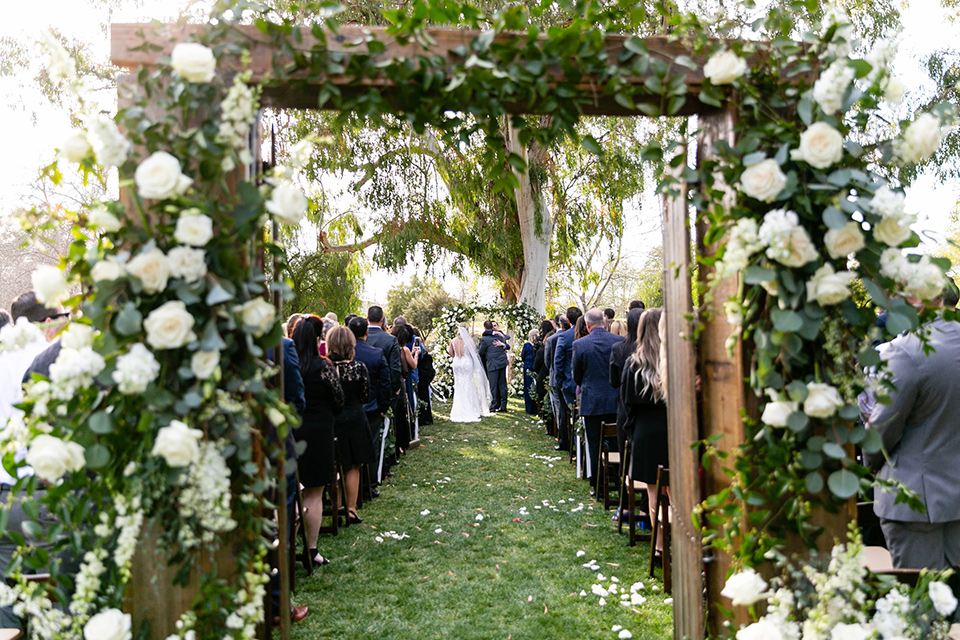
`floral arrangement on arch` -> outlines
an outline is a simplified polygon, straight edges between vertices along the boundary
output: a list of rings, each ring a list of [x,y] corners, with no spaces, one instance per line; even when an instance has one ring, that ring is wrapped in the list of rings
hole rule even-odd
[[[881,481],[854,457],[854,445],[875,454],[883,447],[879,434],[859,422],[858,397],[865,387],[865,367],[881,373],[884,366],[874,345],[906,331],[919,331],[941,311],[934,302],[946,287],[949,263],[910,250],[920,245],[901,185],[882,172],[882,166],[913,165],[932,157],[957,113],[956,105],[942,104],[912,121],[898,122],[895,113],[904,89],[890,69],[898,39],[880,41],[862,56],[848,17],[828,4],[815,31],[802,33],[798,21],[783,12],[771,11],[765,26],[769,32],[790,35],[763,44],[740,41],[711,44],[700,100],[720,107],[722,97],[737,114],[733,144],[724,140],[713,143],[714,158],[702,163],[688,183],[700,185],[691,198],[707,228],[706,245],[725,239],[713,260],[713,285],[737,277],[738,291],[722,304],[728,321],[736,330],[727,343],[730,349],[741,339],[750,358],[750,382],[761,406],[760,421],[745,419],[745,437],[731,465],[732,486],[708,498],[696,515],[710,544],[734,553],[735,563],[749,573],[778,555],[788,536],[815,548],[822,530],[811,518],[818,508],[834,513],[863,490],[896,491],[915,508],[923,509],[916,496],[897,484]],[[738,638],[868,638],[840,625],[859,625],[873,600],[859,596],[845,603],[857,614],[831,615],[790,598],[790,589],[806,580],[820,588],[825,576],[808,567],[782,578],[763,619],[736,633]],[[882,601],[897,607],[921,606],[925,593],[907,594],[888,585]],[[858,542],[836,547],[834,561],[850,569]],[[855,587],[864,580],[864,570],[847,576]],[[877,327],[878,310],[887,311],[886,328]],[[708,453],[728,457],[707,441]],[[933,581],[930,595],[946,586]],[[885,130],[892,137],[876,139]]]
[[[85,125],[66,140],[46,174],[56,181],[67,166],[104,183],[115,170],[125,195],[65,213],[78,237],[58,267],[39,267],[32,277],[39,301],[48,306],[66,305],[76,316],[59,338],[62,347],[46,378],[38,376],[27,385],[22,414],[0,432],[4,462],[9,470],[26,462],[36,473],[18,484],[36,502],[24,505],[28,529],[44,543],[34,547],[15,532],[7,532],[23,545],[14,567],[14,587],[0,582],[0,601],[29,618],[31,637],[49,639],[126,640],[144,633],[123,610],[135,553],[147,553],[151,564],[176,566],[175,584],[184,585],[197,573],[202,602],[182,615],[172,638],[254,638],[264,615],[269,492],[282,473],[276,466],[293,415],[271,386],[274,369],[267,365],[267,350],[280,342],[281,331],[270,292],[287,292],[285,282],[271,282],[260,256],[269,254],[278,273],[284,266],[283,250],[263,231],[267,220],[297,225],[310,203],[284,169],[260,183],[252,165],[251,133],[258,108],[258,93],[244,73],[217,67],[220,56],[236,53],[230,44],[179,43],[157,68],[139,70],[137,95],[113,118],[95,112],[82,96],[73,60],[51,37],[47,42],[51,76],[76,93],[88,110]],[[231,566],[220,573],[196,569],[223,551],[231,554]],[[25,581],[26,571],[50,571],[50,586]],[[56,516],[56,525],[45,529],[36,522],[40,508]],[[70,287],[79,284],[83,292],[70,298]],[[38,330],[17,324],[19,335]],[[26,448],[25,461],[14,456]]]

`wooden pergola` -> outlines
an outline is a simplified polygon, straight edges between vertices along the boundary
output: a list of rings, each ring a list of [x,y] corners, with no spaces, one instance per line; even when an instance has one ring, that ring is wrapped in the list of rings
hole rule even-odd
[[[738,343],[731,358],[724,345],[734,328],[727,323],[718,303],[736,292],[736,280],[723,281],[710,304],[712,309],[695,345],[693,324],[694,312],[690,274],[695,262],[691,254],[691,224],[684,183],[676,196],[663,198],[664,303],[667,316],[668,404],[672,507],[673,511],[674,637],[678,640],[704,638],[708,627],[715,629],[722,619],[716,607],[729,565],[729,558],[716,557],[705,564],[701,537],[690,516],[701,500],[701,490],[714,494],[730,482],[715,464],[706,473],[705,486],[701,488],[699,453],[691,448],[694,442],[719,434],[723,436],[717,446],[732,453],[744,438],[741,410],[756,411],[746,379],[748,361]],[[695,60],[698,71],[683,67],[690,97],[677,116],[698,116],[697,163],[709,159],[714,141],[725,140],[732,145],[736,114],[728,108],[708,107],[695,99],[704,78],[702,70],[705,60],[663,36],[644,40],[651,53],[680,71],[674,60],[681,54]],[[112,25],[112,63],[129,69],[155,65],[158,58],[169,55],[174,45],[187,39],[201,27],[177,25],[119,24]],[[351,26],[328,38],[328,49],[348,56],[364,49],[353,44],[372,34],[387,46],[379,59],[411,57],[427,52],[418,43],[397,44],[382,29]],[[316,108],[318,87],[274,85],[263,88],[263,104],[277,108]],[[254,83],[267,79],[279,54],[267,38],[254,27],[240,28],[252,45],[249,69]],[[436,42],[428,52],[456,61],[455,48],[469,44],[481,32],[465,30],[432,30],[427,33]],[[578,87],[595,98],[583,111],[583,115],[642,116],[599,92],[591,78],[583,78]],[[386,79],[363,79],[363,90],[376,85],[389,101],[403,90]],[[624,48],[625,36],[607,36],[605,48],[613,60]],[[355,79],[346,75],[325,78],[347,92],[356,89]],[[135,76],[124,76],[119,83],[121,106],[128,103],[127,91],[135,86]],[[148,609],[158,606],[153,595],[131,604],[136,620],[139,606]],[[316,42],[308,28],[302,28],[302,47],[309,48]],[[240,70],[238,61],[221,61],[219,73]],[[697,251],[709,257],[716,247],[704,246],[698,237]],[[714,269],[700,264],[699,279],[705,282]],[[701,378],[702,411],[698,412],[697,375]],[[648,77],[637,75],[628,81],[639,87]],[[173,624],[173,605],[160,607]],[[151,637],[162,638],[170,631],[156,627]],[[515,105],[515,114],[530,111],[522,105]],[[553,78],[562,79],[562,70],[552,69]]]

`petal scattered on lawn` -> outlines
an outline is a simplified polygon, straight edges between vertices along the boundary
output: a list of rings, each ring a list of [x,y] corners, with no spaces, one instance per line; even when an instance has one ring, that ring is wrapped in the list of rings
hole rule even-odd
[[[620,631],[623,627],[620,625],[614,625],[611,629],[611,631],[616,632]]]
[[[476,521],[481,522],[482,522],[484,518],[483,514],[477,514],[475,518]]]
[[[435,533],[438,534],[442,533],[443,532],[442,528],[437,528],[436,530],[435,528]]]
[[[631,603],[634,605],[640,605],[646,603],[646,598],[642,595],[638,593],[631,594]]]
[[[669,597],[664,599],[663,603],[669,605],[673,603],[673,598],[671,597]]]
[[[605,606],[606,606],[607,602],[606,602],[605,598],[601,597],[598,602],[598,605],[602,607]]]
[[[630,591],[633,593],[644,589],[644,584],[641,582],[637,582],[630,586]]]
[[[579,594],[580,597],[585,597],[587,594],[585,590],[581,590]]]
[[[583,550],[578,550],[576,554],[577,559],[578,558],[582,557],[587,553]]]
[[[626,640],[632,638],[632,633],[628,630],[626,629],[622,629],[618,635],[618,638],[622,640]]]
[[[429,509],[425,509],[419,513],[422,516],[427,516],[431,513]]]

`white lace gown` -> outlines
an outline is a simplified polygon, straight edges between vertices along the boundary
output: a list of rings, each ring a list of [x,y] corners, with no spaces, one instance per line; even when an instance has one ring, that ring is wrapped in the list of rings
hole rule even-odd
[[[454,380],[453,405],[450,416],[450,421],[459,423],[479,422],[484,412],[479,395],[477,385],[474,379],[474,367],[471,358],[466,355],[461,356],[454,356],[452,364]]]

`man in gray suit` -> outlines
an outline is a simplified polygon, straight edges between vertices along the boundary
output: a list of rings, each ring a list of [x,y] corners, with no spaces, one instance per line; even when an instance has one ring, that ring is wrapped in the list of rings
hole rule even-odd
[[[904,503],[897,504],[895,494],[878,490],[875,498],[874,511],[878,517],[896,568],[940,570],[960,564],[960,420],[957,416],[956,402],[960,395],[960,376],[955,375],[960,368],[960,323],[938,318],[929,324],[929,343],[935,350],[926,356],[919,338],[913,334],[901,335],[883,347],[882,352],[896,390],[890,394],[892,404],[875,404],[868,425],[880,433],[889,461],[880,454],[866,457],[868,464],[879,471],[878,478],[898,480],[917,493],[926,507],[926,513],[916,512]],[[956,305],[955,288],[945,295],[947,304]]]

